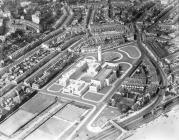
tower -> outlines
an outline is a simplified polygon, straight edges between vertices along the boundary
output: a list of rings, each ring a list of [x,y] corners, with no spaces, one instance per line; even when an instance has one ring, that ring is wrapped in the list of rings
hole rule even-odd
[[[102,57],[101,46],[98,46],[98,61],[101,62],[102,61]]]

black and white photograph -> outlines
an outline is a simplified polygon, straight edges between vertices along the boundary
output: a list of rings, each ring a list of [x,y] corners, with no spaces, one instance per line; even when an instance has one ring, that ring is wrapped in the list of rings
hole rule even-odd
[[[0,140],[179,140],[179,0],[0,0]]]

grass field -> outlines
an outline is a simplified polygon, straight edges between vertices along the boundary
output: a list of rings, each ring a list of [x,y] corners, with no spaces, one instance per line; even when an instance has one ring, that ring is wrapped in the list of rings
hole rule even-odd
[[[38,114],[44,110],[49,106],[53,104],[55,101],[55,97],[42,94],[38,94],[35,96],[21,107],[21,109],[34,114]]]
[[[87,111],[86,109],[78,107],[72,104],[67,104],[69,105],[65,106],[65,108],[64,108],[55,115],[56,116],[60,118],[71,122],[80,121],[81,115],[86,111]]]
[[[119,60],[122,58],[122,54],[118,52],[114,52],[110,51],[111,52],[105,52],[102,54],[102,58],[106,61],[110,61]]]
[[[6,135],[9,136],[16,132],[19,128],[25,124],[33,118],[35,117],[35,115],[26,111],[22,110],[19,110],[16,112],[1,124],[0,125],[0,132],[1,132]]]
[[[100,101],[103,97],[104,95],[99,94],[90,92],[87,92],[83,97],[84,99],[96,102]]]
[[[53,118],[51,118],[48,120],[42,125],[27,137],[25,140],[53,140],[57,138],[65,129],[69,127],[71,123],[68,122],[63,120],[52,117]]]
[[[99,115],[93,123],[92,126],[95,127],[102,127],[107,121],[120,115],[120,113],[117,108],[113,108],[113,107],[108,106],[104,108],[104,109]]]
[[[127,53],[128,53],[129,56],[133,58],[138,58],[140,55],[140,53],[138,49],[134,46],[128,46],[118,49],[124,51]]]
[[[128,70],[131,66],[127,63],[125,63],[121,62],[122,63],[119,63],[121,67],[122,65],[122,71],[124,71],[124,72]]]
[[[60,92],[60,91],[63,87],[60,85],[56,83],[53,83],[53,84],[49,86],[48,90],[51,91],[56,92]]]
[[[106,95],[109,90],[110,90],[111,86],[108,86],[103,88],[98,92],[105,95],[105,93]]]
[[[43,111],[55,102],[55,97],[50,96],[42,94],[41,95],[40,93],[36,95],[31,99],[21,106],[17,112],[16,112],[1,124],[0,125],[0,131],[6,135],[10,136],[11,135],[17,131],[23,126],[30,121],[40,113]]]
[[[39,127],[27,137],[26,138],[25,140],[63,140],[64,136],[66,139],[74,130],[77,126],[79,124],[76,124],[77,121],[81,121],[81,116],[84,115],[84,116],[87,115],[89,113],[85,111],[89,110],[88,109],[88,107],[84,108],[85,107],[81,107],[81,103],[76,105],[76,101],[74,104],[68,104],[61,110],[60,110],[54,115]],[[82,106],[84,106],[83,103]],[[85,112],[85,115],[84,114]]]

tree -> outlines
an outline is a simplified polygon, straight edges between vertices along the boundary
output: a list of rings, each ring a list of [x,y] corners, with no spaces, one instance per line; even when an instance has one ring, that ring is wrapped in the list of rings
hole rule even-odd
[[[0,47],[0,62],[1,60],[4,61],[7,57],[5,53],[5,48],[4,44],[1,44]]]
[[[132,110],[136,111],[139,110],[140,106],[138,102],[137,102],[132,106]]]
[[[120,65],[118,65],[116,73],[117,77],[121,76],[122,66]]]
[[[148,103],[149,101],[149,96],[144,95],[143,102],[144,105]]]
[[[114,94],[112,98],[117,102],[120,102],[121,98],[121,95],[115,94]]]
[[[121,109],[122,113],[127,113],[129,110],[130,109],[129,106],[128,106],[124,104],[122,104],[122,111]]]
[[[120,112],[123,113],[127,113],[129,110],[130,109],[129,106],[128,106],[125,104],[118,102],[116,105]]]

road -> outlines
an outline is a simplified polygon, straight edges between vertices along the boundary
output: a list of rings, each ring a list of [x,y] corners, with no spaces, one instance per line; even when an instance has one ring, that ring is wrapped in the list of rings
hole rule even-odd
[[[72,139],[74,134],[75,135],[78,130],[86,129],[86,125],[91,119],[90,117],[95,115],[102,107],[112,96],[116,90],[120,85],[125,78],[134,72],[134,71],[140,63],[144,55],[148,57],[152,63],[156,68],[158,74],[161,80],[160,83],[161,86],[166,86],[167,84],[166,78],[165,74],[156,61],[147,49],[143,46],[142,41],[142,33],[136,27],[137,35],[137,43],[139,48],[143,54],[142,54],[143,56],[139,59],[137,64],[133,66],[133,67],[122,79],[118,80],[113,88],[103,101],[103,102],[96,104],[92,103],[94,102],[89,102],[85,101],[85,102],[90,104],[96,106],[96,108],[93,113],[89,116],[88,117],[83,125],[84,126],[79,127],[77,131],[76,129],[71,136]],[[134,127],[139,124],[139,125],[143,122],[142,119],[143,115],[144,115],[152,110],[160,104],[163,99],[164,91],[164,89],[160,89],[157,96],[155,101],[146,108],[139,113],[136,114],[129,118],[127,118],[119,123],[120,126],[123,127]],[[116,129],[112,128],[110,128],[105,131],[104,131],[98,135],[100,137],[94,137],[91,139],[98,139],[96,138],[102,139],[106,136],[116,132]],[[47,36],[42,39],[43,41],[48,40],[61,33],[58,33],[54,32],[54,34],[50,33],[47,38]],[[72,99],[78,102],[84,102],[81,98],[75,97],[71,97],[64,95],[63,97],[73,100]],[[39,90],[45,94],[50,94],[45,90]],[[55,109],[51,111],[53,112],[51,113],[56,112],[56,109]],[[18,61],[22,61],[21,60],[23,57],[18,60]],[[57,111],[59,109],[58,105],[57,107]],[[29,128],[29,132],[31,129],[32,128]],[[61,96],[59,93],[58,96]],[[95,9],[94,11],[91,13],[94,13]],[[74,45],[74,46],[78,44],[78,43]],[[32,50],[35,51],[36,49]],[[25,58],[26,56],[26,55],[24,56]],[[28,53],[26,54],[29,55]],[[53,95],[56,96],[57,96],[57,95]],[[46,115],[45,118],[47,117]],[[113,47],[112,49],[114,49]],[[50,95],[52,95],[51,93]],[[105,135],[103,135],[104,133]]]
[[[148,108],[145,109],[145,110],[138,114],[132,117],[127,120],[126,120],[120,124],[121,126],[128,127],[136,126],[136,124],[138,124],[142,123],[141,121],[142,116],[149,112],[153,109],[157,107],[161,102],[163,99],[163,97],[165,93],[165,89],[160,89],[158,93],[158,95],[157,99],[154,104],[153,104]],[[150,54],[145,48],[142,44],[142,35],[139,31],[140,30],[136,30],[138,31],[138,38],[137,41],[139,48],[141,51],[142,52],[147,56],[155,67],[159,76],[161,81],[160,80],[160,85],[162,86],[166,86],[167,84],[166,76],[162,69],[160,68],[158,64]]]
[[[162,86],[166,86],[167,84],[167,82],[165,74],[161,68],[160,68],[158,64],[148,52],[142,44],[141,41],[142,43],[142,36],[140,32],[138,30],[138,40],[137,40],[139,48],[141,51],[142,52],[146,55],[144,56],[147,56],[155,67],[159,76],[161,81],[160,80],[160,85]],[[131,119],[130,117],[131,123],[129,123],[129,121],[126,120],[126,122],[128,122],[128,126],[129,125],[137,123],[133,120],[137,120],[140,117],[144,115],[149,112],[158,105],[160,104],[163,99],[164,93],[165,93],[165,89],[160,89],[158,93],[158,96],[156,102],[148,108],[139,114],[138,114]],[[127,125],[125,125],[124,121],[123,123],[126,127]]]
[[[143,122],[143,115],[147,114],[147,113],[152,111],[155,107],[159,105],[163,99],[163,94],[164,96],[165,91],[164,89],[160,89],[157,96],[155,101],[152,103],[146,108],[135,115],[132,116],[118,123],[120,126],[124,128],[129,127],[140,126]],[[165,74],[161,68],[159,67],[158,63],[154,60],[153,56],[150,55],[151,52],[148,52],[148,49],[144,49],[147,48],[143,46],[142,41],[142,34],[139,29],[136,28],[137,34],[137,43],[139,48],[142,53],[143,51],[143,55],[147,56],[155,67],[157,72],[159,76],[161,81],[160,80],[160,85],[162,86],[166,86],[167,84],[167,82]],[[104,132],[106,136],[112,132],[109,130],[115,129],[112,127],[102,132],[103,134]],[[98,138],[98,136],[100,140],[101,136],[101,133],[100,133],[96,136],[91,138],[90,140],[94,140]],[[112,130],[115,131],[117,130]]]

